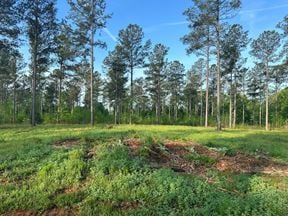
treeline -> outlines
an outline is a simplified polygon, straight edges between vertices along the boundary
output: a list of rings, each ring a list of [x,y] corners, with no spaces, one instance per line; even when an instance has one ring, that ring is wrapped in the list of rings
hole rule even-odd
[[[288,92],[287,85],[288,63],[288,15],[273,30],[265,31],[255,39],[250,39],[247,31],[239,24],[230,24],[228,20],[236,16],[241,4],[240,0],[206,1],[192,0],[192,6],[183,12],[187,20],[189,32],[180,39],[187,47],[187,54],[195,54],[199,57],[190,68],[185,68],[181,61],[168,59],[169,49],[165,44],[154,44],[149,40],[145,40],[143,29],[138,24],[131,24],[119,31],[116,45],[104,60],[101,72],[95,70],[95,47],[106,48],[106,43],[99,37],[112,15],[106,13],[106,0],[68,0],[70,8],[69,15],[63,20],[56,20],[56,0],[2,0],[0,4],[0,123],[30,123],[34,126],[38,123],[101,123],[184,124],[198,126],[216,126],[219,131],[223,126],[233,128],[239,125],[265,126],[267,130],[271,128],[287,125],[288,113]],[[255,59],[254,67],[249,68],[245,67],[248,56],[242,53],[250,48],[250,57]],[[27,55],[21,48],[23,43],[29,44],[30,62],[24,62],[23,55]],[[143,76],[135,78],[135,71]]]

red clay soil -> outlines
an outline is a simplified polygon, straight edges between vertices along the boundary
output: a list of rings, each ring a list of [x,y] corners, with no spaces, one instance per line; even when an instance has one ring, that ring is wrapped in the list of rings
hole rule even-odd
[[[28,211],[17,211],[13,212],[4,214],[4,216],[35,216],[38,214]]]
[[[164,144],[165,150],[159,148],[161,147],[156,145],[152,145],[151,149],[149,149],[149,158],[150,166],[154,168],[169,168],[177,172],[180,172],[191,173],[195,171],[195,167],[193,163],[183,158],[187,153],[188,155],[188,150],[184,148],[182,147],[184,146],[174,145],[171,140],[171,142],[166,146]],[[130,148],[131,152],[133,155],[137,154],[137,150],[141,147],[142,143],[139,139],[127,139],[129,140],[124,140],[124,144],[128,146]]]
[[[135,151],[139,149],[143,143],[142,143],[140,139],[128,139],[124,140],[124,145],[126,145],[133,151]]]
[[[163,146],[165,150],[158,148],[157,149],[157,145],[153,146],[150,152],[149,159],[151,166],[155,168],[159,168],[163,167],[170,168],[176,171],[188,173],[192,173],[200,175],[204,174],[209,169],[214,168],[220,171],[227,171],[237,173],[260,173],[272,175],[283,176],[288,176],[288,165],[279,164],[272,161],[266,158],[259,158],[259,159],[254,156],[238,152],[233,156],[226,156],[221,152],[214,149],[211,149],[193,142],[184,142],[168,140],[164,142]],[[211,168],[211,164],[198,164],[193,161],[189,161],[185,159],[185,155],[190,154],[189,148],[193,148],[194,151],[200,155],[211,158],[216,161]],[[135,155],[142,144],[139,139],[130,139],[124,141],[124,144],[128,146]]]

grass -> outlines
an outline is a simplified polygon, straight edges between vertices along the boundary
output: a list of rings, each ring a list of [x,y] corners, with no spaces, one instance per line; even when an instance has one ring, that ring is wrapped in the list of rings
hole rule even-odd
[[[151,126],[131,125],[116,126],[109,130],[103,125],[98,125],[92,128],[88,126],[78,125],[65,125],[32,127],[26,126],[0,126],[0,214],[11,212],[23,211],[43,213],[52,209],[72,209],[79,215],[248,215],[288,215],[288,178],[284,177],[255,174],[238,174],[218,171],[211,168],[205,177],[189,174],[184,174],[175,172],[168,168],[152,169],[142,156],[149,154],[145,150],[152,144],[159,143],[165,139],[197,142],[210,147],[223,149],[227,155],[233,156],[237,150],[253,155],[262,152],[266,154],[273,160],[288,163],[288,134],[286,129],[267,132],[254,129],[225,130],[219,133],[213,128],[195,128],[184,126]],[[131,155],[127,146],[122,144],[122,140],[127,138],[140,138],[144,144],[139,157]],[[212,165],[215,161],[210,158],[191,152],[186,159],[204,164]],[[58,141],[72,139],[79,141],[79,145],[74,145],[67,148],[56,148],[52,145]],[[92,151],[96,154],[92,157],[86,156]]]

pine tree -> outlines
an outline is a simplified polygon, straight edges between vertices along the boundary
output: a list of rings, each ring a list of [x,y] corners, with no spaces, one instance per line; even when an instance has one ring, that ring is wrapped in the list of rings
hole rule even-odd
[[[20,16],[18,12],[18,2],[20,1],[14,0],[1,0],[0,3],[0,50],[5,49],[14,49],[18,47],[19,45],[17,40],[20,33],[20,29],[18,25],[20,21]]]
[[[62,112],[62,95],[63,83],[65,80],[68,71],[72,72],[73,70],[73,62],[75,61],[76,55],[76,49],[74,45],[73,44],[73,34],[71,26],[68,25],[66,20],[62,20],[58,25],[57,34],[55,38],[55,50],[56,60],[59,67],[58,69],[54,71],[54,75],[58,80],[58,108],[57,112],[58,112],[57,118],[59,123],[59,118]],[[69,74],[70,76],[73,74]]]
[[[135,108],[138,112],[138,114],[139,116],[145,114],[145,111],[148,110],[149,106],[149,99],[146,93],[146,86],[145,79],[142,77],[141,77],[134,80],[134,90],[135,104]]]
[[[280,127],[279,126],[278,121],[279,112],[278,114],[278,106],[279,108],[278,99],[278,95],[280,90],[284,83],[285,83],[288,81],[287,77],[288,73],[288,68],[285,64],[281,64],[272,67],[271,76],[272,81],[273,81],[275,93],[275,114],[276,128]]]
[[[215,43],[213,36],[214,32],[213,23],[209,21],[213,18],[210,17],[208,1],[193,0],[194,6],[185,10],[184,14],[187,18],[189,25],[188,26],[190,30],[189,34],[186,35],[181,39],[183,43],[189,46],[186,50],[188,54],[194,53],[194,52],[198,55],[205,56],[206,60],[206,83],[205,116],[205,127],[208,127],[209,97],[209,78],[210,58],[211,50]]]
[[[201,126],[202,125],[203,109],[203,104],[201,99],[201,97],[199,101],[199,95],[198,93],[199,91],[202,98],[202,86],[203,82],[202,75],[204,70],[205,64],[205,60],[201,58],[200,59],[196,61],[193,65],[190,70],[188,70],[186,77],[186,83],[184,91],[185,93],[185,98],[187,99],[188,103],[187,102],[189,118],[193,117],[192,116],[192,105],[194,105],[195,116],[198,109],[198,105],[200,101],[200,122]],[[200,123],[196,121],[196,126]]]
[[[114,50],[108,53],[110,54],[105,58],[104,63],[105,67],[106,67],[108,79],[106,84],[106,88],[108,93],[108,97],[114,108],[114,123],[118,125],[121,121],[120,113],[121,105],[125,96],[126,90],[125,85],[128,80],[126,74],[126,67],[125,63],[123,59],[123,53],[121,52],[121,48],[120,46],[116,46]]]
[[[221,38],[223,33],[225,22],[235,16],[235,12],[234,11],[241,7],[241,1],[239,0],[213,0],[211,1],[209,0],[208,9],[209,18],[208,21],[212,24],[215,31],[216,39],[215,37],[216,44],[216,48],[217,70],[217,113],[216,111],[217,117],[217,130],[221,130],[221,115],[220,111],[221,103],[221,74],[222,76],[221,69],[221,52],[222,40]],[[203,22],[206,18],[205,19],[204,15],[201,21]]]
[[[104,48],[106,44],[103,41],[95,39],[96,33],[100,30],[106,27],[106,21],[112,16],[105,14],[106,4],[105,0],[81,0],[83,1],[75,0],[67,0],[71,8],[70,18],[74,21],[76,28],[75,32],[76,36],[77,45],[82,48],[82,55],[90,57],[90,114],[90,122],[92,126],[94,123],[94,110],[93,97],[94,99],[93,92],[94,92],[93,88],[94,72],[95,74],[94,67],[94,51],[95,47]]]
[[[166,57],[168,53],[168,48],[161,44],[156,44],[154,48],[152,53],[149,56],[149,65],[148,70],[145,71],[146,79],[148,83],[148,89],[147,89],[152,99],[155,108],[157,121],[158,125],[160,123],[161,111],[161,107],[162,99],[164,95],[163,88],[165,78],[166,79],[167,75],[166,73],[167,61]]]
[[[32,72],[31,76],[32,78],[32,101],[31,118],[31,122],[32,126],[36,126],[36,97],[37,91],[40,87],[40,80],[43,73],[44,72],[48,71],[48,67],[51,63],[50,55],[54,50],[54,40],[56,33],[56,17],[55,0],[25,0],[22,5],[23,14],[27,27],[27,34],[29,42],[30,47],[31,59],[30,67]]]
[[[174,109],[174,121],[177,121],[178,111],[179,104],[180,100],[181,95],[182,96],[184,81],[184,76],[185,68],[183,64],[182,64],[178,61],[172,61],[174,62],[170,62],[167,68],[167,80],[169,87],[169,88],[171,95],[171,99],[172,105]]]
[[[199,122],[202,127],[203,123],[203,80],[203,76],[205,69],[205,61],[203,58],[199,58],[192,66],[191,71],[196,80],[195,81],[197,80],[197,84],[195,84],[198,88],[197,87],[197,92],[199,92],[199,96],[197,93],[197,98],[200,98],[199,103],[200,101],[200,122]],[[198,104],[197,102],[197,106],[198,108]]]
[[[285,64],[288,68],[288,15],[287,15],[282,19],[284,20],[280,22],[277,26],[278,28],[282,30],[282,35],[281,33],[282,38],[284,41],[283,49],[281,53],[284,57],[284,66]]]
[[[257,39],[252,42],[251,46],[252,50],[251,49],[251,54],[258,59],[259,59],[264,66],[265,76],[265,89],[266,105],[266,109],[265,124],[266,130],[269,130],[269,93],[270,73],[269,64],[274,62],[277,60],[276,55],[277,51],[280,46],[280,37],[279,33],[273,30],[274,31],[265,31],[262,33],[260,35]]]
[[[151,44],[149,40],[144,43],[144,33],[141,27],[135,24],[130,24],[124,29],[119,32],[118,41],[119,39],[119,45],[121,46],[124,58],[127,66],[130,72],[130,117],[129,121],[131,125],[132,121],[133,110],[134,96],[134,91],[133,86],[134,82],[133,78],[134,74],[134,69],[136,68],[143,67],[145,63],[146,58],[148,55]]]
[[[252,99],[253,106],[252,111],[252,124],[254,125],[256,122],[256,116],[255,112],[256,108],[255,106],[258,100],[260,105],[259,108],[260,108],[259,115],[259,124],[261,127],[262,123],[262,116],[261,116],[263,92],[265,87],[264,82],[266,82],[262,79],[261,79],[263,76],[263,68],[264,68],[263,64],[256,64],[249,72],[247,88],[248,88],[248,94]]]
[[[237,90],[237,86],[236,79],[238,75],[241,71],[236,67],[241,58],[241,52],[245,49],[249,42],[248,33],[247,31],[244,31],[242,26],[238,24],[233,24],[235,25],[230,26],[227,32],[225,33],[223,42],[222,43],[222,62],[223,74],[227,76],[228,81],[230,84],[230,91],[229,122],[229,128],[235,128],[235,122],[237,120],[233,117],[232,112],[236,117],[236,108]],[[240,64],[243,65],[244,61]]]

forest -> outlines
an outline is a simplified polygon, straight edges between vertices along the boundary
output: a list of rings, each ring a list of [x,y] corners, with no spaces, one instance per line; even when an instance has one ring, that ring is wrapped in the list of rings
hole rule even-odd
[[[193,1],[194,5],[182,12],[187,21],[187,33],[180,39],[186,46],[187,54],[195,54],[197,58],[191,68],[185,68],[180,59],[168,60],[169,47],[164,44],[154,44],[150,39],[146,40],[142,27],[136,24],[130,24],[119,32],[116,45],[104,60],[102,65],[103,71],[95,71],[96,47],[105,49],[106,45],[99,35],[113,15],[107,14],[105,1],[94,1],[93,4],[85,1],[68,1],[70,8],[69,14],[64,20],[57,20],[55,1],[5,1],[1,2],[0,61],[1,66],[0,95],[0,124],[18,123],[45,124],[105,123],[110,124],[132,123],[139,124],[173,124],[199,126],[211,126],[235,128],[239,125],[264,127],[268,130],[274,128],[287,126],[288,107],[287,94],[287,54],[288,16],[282,18],[274,29],[264,31],[255,39],[250,38],[249,33],[239,24],[230,24],[228,20],[235,16],[241,5],[240,1],[225,1],[220,4],[205,5],[205,1]],[[21,44],[24,40],[29,44],[29,61],[25,62],[22,57],[28,53],[21,52]],[[253,58],[254,65],[247,67],[247,58]],[[135,71],[142,70],[142,75],[135,78]],[[249,54],[242,54],[249,49]]]
[[[235,20],[250,10],[242,9],[246,0],[189,0],[189,5],[179,15],[186,21],[168,23],[152,26],[160,29],[161,40],[149,37],[149,30],[132,19],[114,36],[106,26],[117,17],[117,11],[107,10],[109,4],[118,4],[126,10],[126,14],[132,13],[133,7],[126,6],[135,1],[87,0],[0,0],[0,215],[10,216],[139,215],[187,215],[288,216],[288,13],[280,18],[270,30],[265,25],[257,36]],[[185,56],[189,58],[190,67],[182,56],[169,55],[179,46],[168,46],[168,36],[160,26],[169,26],[180,32],[179,25],[185,25],[186,30],[177,40],[184,48]],[[256,0],[265,3],[268,7],[252,9],[272,16],[288,5],[264,0]],[[175,10],[172,3],[163,1],[163,7],[159,9],[159,15],[166,10]],[[151,1],[136,0],[139,7],[145,1],[149,10]],[[106,50],[107,55],[99,62],[101,50]],[[115,42],[112,47],[105,39],[104,34]],[[149,19],[148,15],[140,19]]]

